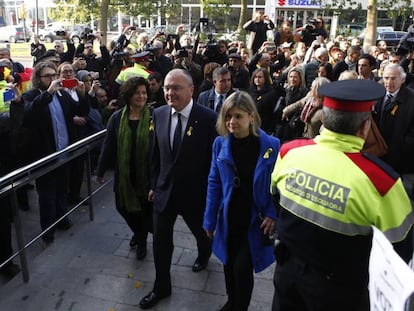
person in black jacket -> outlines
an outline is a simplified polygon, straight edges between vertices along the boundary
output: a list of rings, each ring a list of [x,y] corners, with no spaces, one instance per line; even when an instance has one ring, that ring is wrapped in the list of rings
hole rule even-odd
[[[257,54],[256,53],[264,42],[266,41],[267,37],[267,30],[273,30],[275,26],[274,24],[267,15],[264,15],[262,11],[256,11],[254,18],[243,25],[244,29],[251,32],[250,36],[254,36],[254,39],[251,40],[251,47],[248,47],[252,50],[253,54]]]
[[[76,140],[76,128],[73,120],[75,116],[86,116],[89,111],[89,106],[86,100],[85,87],[83,82],[77,82],[77,88],[80,98],[79,103],[75,102],[69,93],[64,90],[61,84],[63,79],[58,77],[56,65],[49,62],[40,62],[34,68],[31,81],[33,87],[22,95],[25,105],[24,126],[30,130],[32,137],[29,148],[31,152],[29,156],[32,161],[40,159],[57,151],[64,149]],[[64,214],[66,209],[66,199],[68,179],[68,166],[64,164],[56,169],[36,179],[36,189],[38,193],[39,200],[40,220],[42,231],[46,229]],[[45,248],[54,242],[54,227],[42,236]],[[72,225],[68,218],[64,218],[58,223],[57,228],[67,230]]]
[[[232,84],[234,88],[241,90],[246,90],[249,86],[250,74],[246,67],[243,64],[241,60],[241,56],[237,53],[231,53],[228,57],[228,65],[227,67],[230,71],[232,75]]]
[[[99,183],[103,183],[103,177],[106,170],[111,167],[115,167],[115,176],[114,187],[116,207],[119,213],[125,220],[133,233],[133,237],[130,241],[130,247],[137,246],[136,254],[138,260],[143,260],[147,253],[147,238],[148,232],[152,232],[152,205],[148,202],[149,186],[149,173],[150,131],[151,119],[150,110],[147,104],[149,89],[149,83],[142,77],[135,77],[128,79],[120,88],[120,100],[125,103],[124,108],[114,112],[108,123],[106,135],[99,159],[96,176]]]
[[[11,102],[9,107],[3,106],[3,103],[0,104],[0,139],[1,143],[0,162],[0,176],[3,176],[16,168],[17,163],[16,159],[17,139],[17,134],[21,125],[21,121],[23,113],[23,104],[18,87],[9,86],[14,89],[16,96]],[[11,224],[13,220],[10,195],[6,195],[4,196],[0,196],[0,264],[13,255],[12,244]],[[10,261],[0,269],[0,275],[4,276],[5,278],[10,279],[19,273],[20,267],[12,261]],[[0,81],[5,79],[3,72],[0,70]],[[0,67],[4,68],[4,64],[0,64]],[[0,95],[3,96],[3,91]]]
[[[44,44],[39,42],[39,36],[35,34],[33,36],[33,41],[30,46],[30,49],[31,55],[33,58],[33,67],[39,59],[45,54],[46,50],[46,48]]]
[[[272,84],[269,81],[270,79],[268,71],[264,68],[258,68],[252,74],[250,82],[250,86],[248,92],[251,96],[255,102],[258,113],[262,122],[261,128],[268,134],[272,134],[274,132],[277,120],[275,115],[273,111],[277,102],[279,98],[283,93],[273,88]]]
[[[99,79],[103,87],[107,87],[107,76],[106,78],[107,69],[111,61],[111,57],[107,48],[104,42],[101,38],[101,36],[97,34],[94,39],[100,41],[100,47],[101,57],[99,57],[95,54],[93,49],[94,42],[92,41],[85,40],[79,44],[76,50],[75,55],[79,55],[83,54],[86,60],[87,65],[85,69],[93,73],[91,73],[94,79]]]
[[[75,48],[74,44],[71,40],[70,38],[70,34],[68,32],[65,34],[66,44],[66,53],[64,47],[64,46],[62,41],[58,41],[58,40],[54,42],[54,48],[59,55],[59,59],[60,63],[68,62],[72,63],[74,59],[75,53]]]
[[[403,182],[408,194],[413,201],[414,197],[413,193],[414,173],[414,162],[412,161],[414,154],[414,106],[411,99],[414,98],[414,91],[404,85],[406,74],[401,66],[397,64],[390,64],[385,67],[383,74],[383,80],[387,95],[378,101],[375,106],[375,112],[374,117],[380,131],[388,147],[388,152],[382,159],[387,163],[402,176]]]

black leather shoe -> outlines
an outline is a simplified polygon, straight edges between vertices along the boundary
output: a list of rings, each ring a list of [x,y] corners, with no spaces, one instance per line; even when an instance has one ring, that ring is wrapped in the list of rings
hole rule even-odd
[[[131,247],[133,247],[137,246],[138,242],[135,234],[134,234],[131,239],[129,243],[130,248]]]
[[[197,257],[197,258],[194,263],[192,267],[192,271],[194,272],[198,272],[203,270],[206,269],[207,266],[209,261],[210,255],[206,257]]]
[[[228,300],[223,307],[220,308],[219,311],[231,311],[232,309],[231,304]]]
[[[170,296],[170,294],[164,295],[159,295],[153,291],[150,292],[150,293],[142,298],[139,304],[140,308],[143,309],[147,309],[151,308],[156,305],[159,301],[166,297]]]
[[[137,249],[136,252],[137,258],[138,260],[142,260],[146,257],[147,253],[147,247],[146,243],[142,244],[137,245]]]

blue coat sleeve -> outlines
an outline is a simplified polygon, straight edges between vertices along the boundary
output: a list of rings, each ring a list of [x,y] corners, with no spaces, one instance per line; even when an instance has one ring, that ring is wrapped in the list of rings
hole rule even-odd
[[[203,228],[210,231],[214,231],[216,227],[219,211],[222,204],[222,184],[219,170],[217,164],[217,157],[220,151],[221,147],[222,139],[221,137],[217,137],[214,142],[213,145],[212,157],[210,170],[208,178],[208,183],[206,203],[206,207],[204,217]]]

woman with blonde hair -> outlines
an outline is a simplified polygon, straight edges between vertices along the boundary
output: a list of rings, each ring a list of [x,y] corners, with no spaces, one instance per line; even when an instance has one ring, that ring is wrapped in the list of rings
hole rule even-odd
[[[285,96],[283,101],[277,103],[275,110],[277,110],[274,114],[281,116],[280,110],[296,102],[302,98],[305,97],[308,91],[305,84],[304,72],[301,66],[295,66],[288,71],[287,80],[287,84],[284,89],[285,89]],[[297,113],[288,120],[282,118],[276,125],[275,135],[283,142],[294,139],[294,138],[301,137],[304,129],[304,125],[300,120],[300,115],[301,114]]]
[[[208,237],[213,240],[212,250],[224,265],[225,282],[228,301],[220,310],[229,310],[248,311],[254,283],[253,272],[259,272],[263,270],[274,262],[273,245],[270,237],[274,231],[276,215],[271,196],[269,192],[270,186],[270,177],[281,145],[278,139],[268,135],[259,128],[261,121],[253,101],[248,93],[241,91],[232,94],[226,99],[220,111],[217,123],[217,131],[221,135],[214,140],[210,173],[208,179],[207,200],[203,226]]]

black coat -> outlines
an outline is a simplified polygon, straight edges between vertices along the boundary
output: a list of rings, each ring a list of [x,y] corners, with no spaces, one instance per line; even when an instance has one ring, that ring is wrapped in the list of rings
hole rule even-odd
[[[151,188],[155,191],[154,203],[153,207],[155,212],[161,213],[166,207],[171,196],[174,196],[174,205],[179,207],[180,211],[185,211],[189,212],[193,209],[200,209],[204,212],[207,189],[207,182],[211,161],[212,149],[212,145],[217,133],[215,128],[216,120],[216,113],[209,109],[196,104],[193,105],[180,147],[175,160],[171,151],[170,142],[170,132],[171,106],[163,106],[155,109],[153,118],[155,126],[154,137],[154,145],[151,159]]]
[[[268,134],[274,132],[277,120],[276,121],[276,116],[273,111],[277,102],[279,98],[282,94],[275,90],[272,86],[266,85],[263,89],[259,90],[254,86],[250,87],[248,90],[248,92],[252,97],[256,104],[257,109],[262,122],[261,128]]]
[[[375,119],[383,137],[388,146],[388,152],[383,158],[383,160],[393,167],[398,172],[401,174],[410,174],[414,173],[414,106],[412,101],[414,97],[414,91],[406,87],[401,87],[394,102],[393,102],[385,108],[382,122],[379,122],[381,117],[381,110],[383,99],[377,102],[375,106]]]
[[[38,89],[31,89],[22,95],[25,106],[25,115],[23,124],[25,128],[29,129],[31,134],[30,145],[31,154],[29,156],[31,160],[36,160],[56,152],[56,146],[52,121],[50,111],[48,106],[52,99],[52,95],[47,92],[42,92]],[[85,99],[81,99],[79,103],[73,100],[70,94],[60,89],[61,96],[57,95],[61,105],[65,120],[69,138],[69,145],[77,140],[77,133],[75,125],[73,121],[73,116],[86,116],[89,111],[89,105],[86,95]]]

